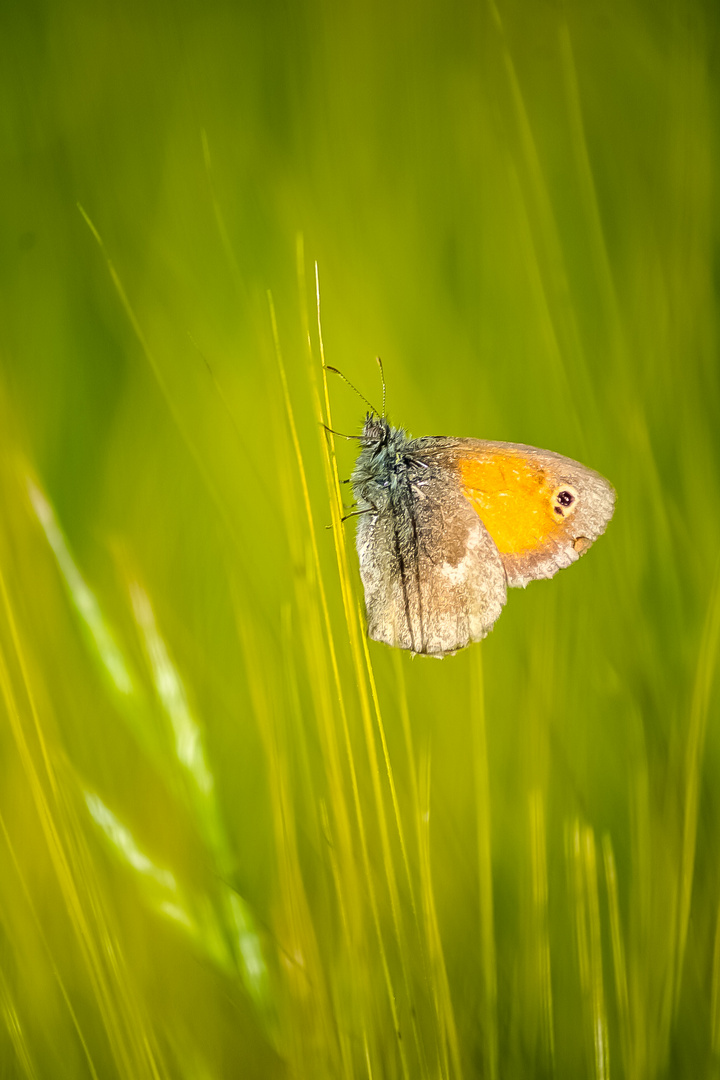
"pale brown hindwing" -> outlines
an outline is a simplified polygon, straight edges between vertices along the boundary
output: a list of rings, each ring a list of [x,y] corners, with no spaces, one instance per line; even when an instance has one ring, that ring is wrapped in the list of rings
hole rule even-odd
[[[443,656],[487,635],[498,617],[506,598],[505,573],[500,556],[485,527],[464,496],[454,473],[423,453],[424,466],[408,471],[407,481],[399,486],[383,511],[363,513],[358,520],[357,545],[366,601],[369,635],[376,640],[424,654]],[[416,446],[425,440],[411,444],[410,457]]]

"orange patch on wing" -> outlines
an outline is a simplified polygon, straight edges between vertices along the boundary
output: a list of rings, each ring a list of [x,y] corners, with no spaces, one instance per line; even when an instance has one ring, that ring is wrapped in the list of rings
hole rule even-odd
[[[562,518],[554,514],[552,503],[553,486],[550,480],[534,461],[519,453],[497,452],[459,459],[459,470],[465,494],[478,514],[501,554],[517,554],[542,548],[550,537],[556,535],[562,526]]]

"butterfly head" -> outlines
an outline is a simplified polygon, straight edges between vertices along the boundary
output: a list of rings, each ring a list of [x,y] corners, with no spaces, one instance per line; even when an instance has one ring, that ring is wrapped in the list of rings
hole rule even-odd
[[[394,432],[384,416],[380,416],[373,412],[369,412],[366,416],[362,436],[363,446],[373,448],[380,448],[388,445]]]

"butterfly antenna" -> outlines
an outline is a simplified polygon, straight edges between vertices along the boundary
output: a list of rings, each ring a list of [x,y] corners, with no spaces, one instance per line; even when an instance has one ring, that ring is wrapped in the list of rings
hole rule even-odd
[[[376,359],[380,370],[382,385],[382,406],[383,404],[382,419],[384,420],[386,416],[386,383],[385,381],[383,364],[379,355]]]
[[[353,390],[368,406],[373,414],[380,415],[375,407],[369,401],[339,369],[325,364],[325,370],[335,373],[345,381]],[[383,395],[383,418],[384,416],[384,393]],[[383,390],[384,388],[384,379],[383,381]]]

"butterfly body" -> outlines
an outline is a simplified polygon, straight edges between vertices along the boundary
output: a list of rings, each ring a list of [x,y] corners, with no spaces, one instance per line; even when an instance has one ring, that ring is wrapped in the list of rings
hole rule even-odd
[[[364,427],[360,452],[352,478],[358,516],[357,543],[370,638],[420,654],[444,656],[486,636],[502,611],[508,586],[524,586],[532,578],[548,577],[575,561],[605,529],[614,509],[614,490],[603,477],[570,458],[524,445],[435,436],[413,439],[381,418],[369,413]]]

